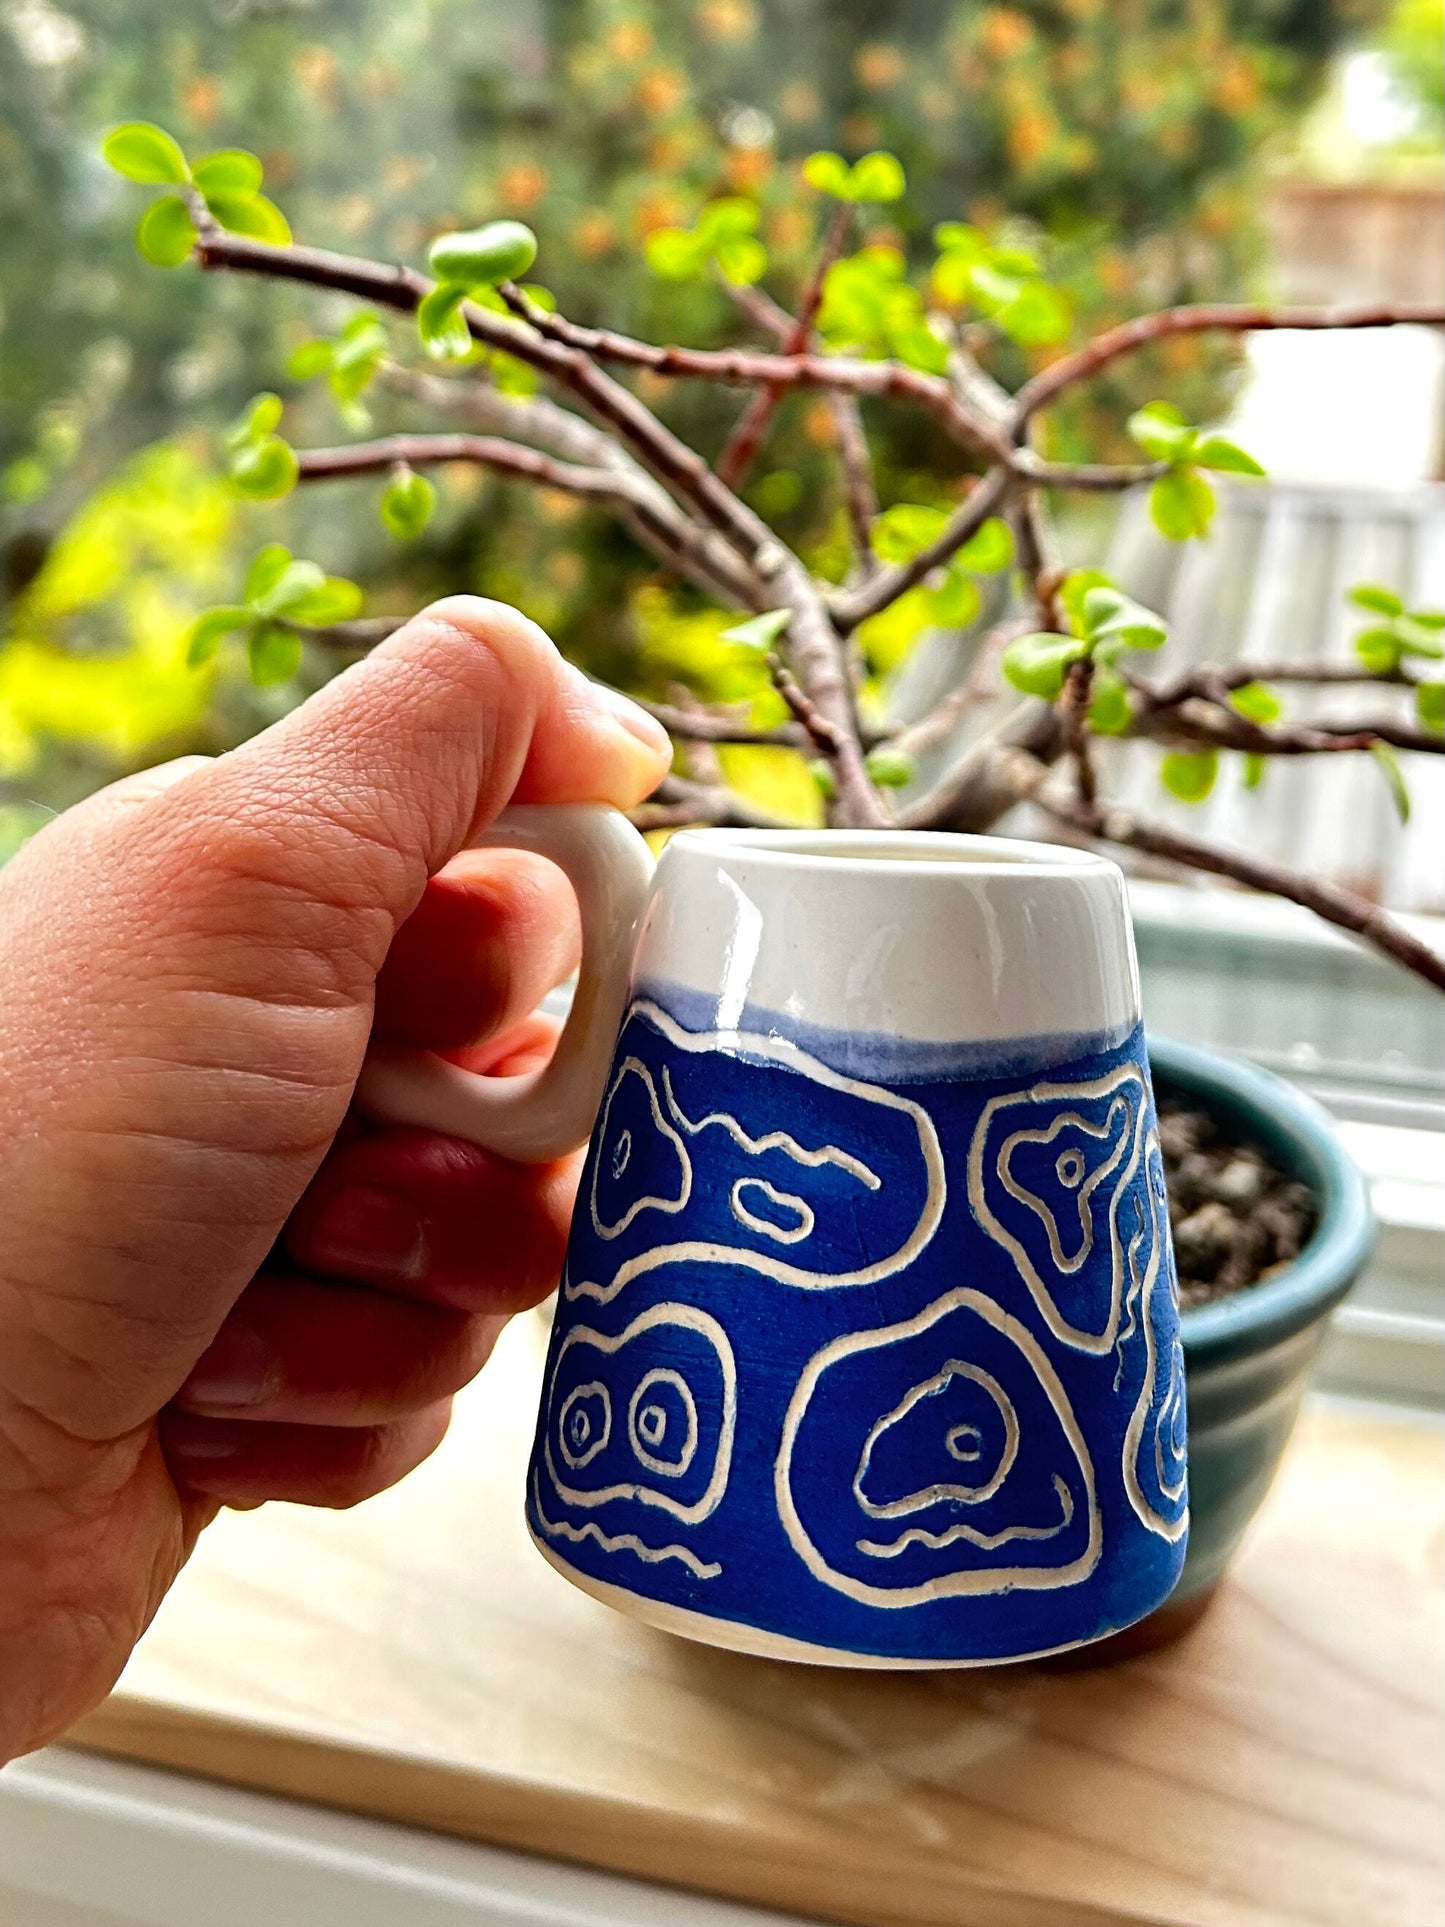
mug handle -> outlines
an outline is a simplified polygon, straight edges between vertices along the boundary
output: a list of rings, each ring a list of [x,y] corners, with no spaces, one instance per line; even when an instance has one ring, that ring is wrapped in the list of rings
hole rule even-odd
[[[573,887],[581,913],[582,955],[572,1006],[550,1062],[538,1071],[497,1077],[470,1071],[426,1050],[372,1045],[356,1089],[361,1108],[382,1121],[416,1126],[463,1138],[519,1162],[548,1162],[573,1150],[588,1138],[596,1115],[628,991],[630,967],[654,864],[644,838],[618,810],[602,804],[513,805],[467,845],[472,848],[509,847],[536,852],[559,866]]]

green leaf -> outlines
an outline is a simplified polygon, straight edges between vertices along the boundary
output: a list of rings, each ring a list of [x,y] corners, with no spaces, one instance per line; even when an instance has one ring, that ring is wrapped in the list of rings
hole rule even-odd
[[[224,432],[225,445],[233,451],[254,443],[273,433],[282,419],[283,404],[280,396],[271,391],[262,391],[252,398],[243,412]]]
[[[199,667],[214,656],[224,637],[249,624],[252,619],[251,611],[243,606],[233,605],[220,607],[204,612],[193,624],[188,636],[186,660],[189,667]]]
[[[811,155],[804,161],[802,170],[805,181],[816,190],[839,199],[851,199],[851,171],[841,155],[830,151],[820,151]]]
[[[186,203],[177,196],[164,196],[152,203],[143,213],[136,231],[136,245],[142,256],[153,265],[173,268],[188,259],[197,237],[197,231]]]
[[[1175,404],[1165,401],[1154,401],[1139,409],[1128,420],[1127,431],[1133,440],[1153,459],[1175,462],[1190,454],[1199,432]]]
[[[1057,342],[1068,334],[1072,320],[1072,313],[1068,300],[1062,293],[1041,280],[1031,279],[1023,284],[1015,295],[998,310],[995,318],[1008,335],[1022,346],[1039,346]]]
[[[1015,544],[1013,534],[1007,523],[995,517],[984,522],[980,527],[956,553],[954,560],[957,564],[975,573],[986,574],[998,573],[1010,567],[1015,557]]]
[[[1000,666],[1011,685],[1022,692],[1053,700],[1061,693],[1068,667],[1086,653],[1086,644],[1079,638],[1062,636],[1054,632],[1035,632],[1016,639],[1007,646]]]
[[[872,542],[875,552],[881,559],[893,563],[902,563],[910,560],[936,538],[946,524],[947,516],[943,510],[929,505],[899,503],[885,510],[876,518],[872,532]]]
[[[1152,649],[1160,647],[1167,639],[1167,626],[1161,617],[1108,583],[1085,588],[1079,601],[1078,615],[1085,637],[1094,644],[1115,643],[1122,647]]]
[[[1213,789],[1218,775],[1219,757],[1217,750],[1208,749],[1198,752],[1173,752],[1162,757],[1159,774],[1165,788],[1180,800],[1193,804],[1204,801]]]
[[[1160,532],[1174,540],[1184,540],[1205,535],[1213,518],[1215,503],[1213,488],[1198,473],[1186,467],[1177,469],[1157,480],[1151,488],[1149,500],[1151,515]]]
[[[380,504],[380,516],[385,527],[398,539],[412,539],[423,531],[431,517],[436,502],[436,489],[429,479],[406,466],[390,478],[383,492]]]
[[[696,220],[694,230],[696,239],[706,247],[712,248],[724,241],[753,234],[758,226],[759,210],[755,202],[742,196],[719,196],[705,203]]]
[[[836,784],[832,768],[829,762],[823,758],[816,758],[807,763],[808,771],[825,802],[836,798]]]
[[[1408,823],[1411,812],[1410,797],[1399,761],[1392,746],[1378,739],[1369,748],[1384,777],[1401,823]]]
[[[290,550],[281,542],[264,545],[253,558],[248,571],[243,592],[246,602],[255,608],[279,580],[292,559]]]
[[[1255,681],[1241,686],[1232,691],[1229,697],[1229,705],[1246,719],[1262,725],[1268,725],[1278,720],[1283,712],[1283,704],[1276,692],[1263,683]]]
[[[332,343],[322,338],[315,338],[299,345],[288,358],[287,373],[293,380],[306,381],[330,370],[334,353]]]
[[[724,239],[715,250],[714,258],[720,271],[727,280],[738,286],[753,286],[766,271],[768,264],[767,250],[756,237],[747,235]]]
[[[946,372],[949,361],[949,347],[923,320],[910,320],[891,326],[888,331],[888,341],[895,357],[907,365],[929,373],[940,374]]]
[[[274,686],[291,680],[300,666],[302,651],[301,638],[293,632],[271,623],[261,623],[253,629],[248,640],[248,665],[252,682],[259,687]]]
[[[1445,644],[1436,632],[1433,624],[1422,622],[1414,612],[1408,612],[1396,620],[1393,626],[1403,654],[1412,655],[1434,660],[1445,658]]]
[[[1242,784],[1245,789],[1251,791],[1259,788],[1263,781],[1267,766],[1268,759],[1263,755],[1251,752],[1245,754],[1242,759]]]
[[[193,183],[207,196],[213,193],[226,193],[246,196],[255,195],[263,184],[263,165],[256,155],[241,149],[225,149],[208,155],[195,164],[192,174]]]
[[[851,169],[848,197],[857,202],[885,203],[900,200],[906,192],[906,177],[901,163],[894,154],[884,151],[874,151],[862,156]]]
[[[454,284],[440,283],[423,298],[418,307],[416,318],[419,337],[428,354],[437,359],[461,358],[472,350],[472,337],[461,309],[467,290]]]
[[[753,234],[757,229],[760,211],[756,202],[742,195],[720,195],[704,203],[696,218],[693,231],[697,239],[711,249],[725,240]]]
[[[943,222],[933,229],[933,240],[939,251],[960,252],[973,259],[981,259],[987,249],[987,238],[981,229],[973,225],[957,222]]]
[[[360,612],[364,599],[361,587],[347,578],[326,576],[319,584],[288,601],[283,610],[288,620],[308,626],[319,627],[351,620]]]
[[[231,459],[230,478],[238,493],[255,500],[276,500],[288,495],[297,483],[299,470],[295,452],[287,442],[278,436],[269,435],[238,450]]]
[[[146,184],[186,184],[191,178],[191,173],[181,149],[172,136],[160,127],[148,122],[132,122],[116,127],[104,139],[101,151],[108,164],[127,179]]]
[[[883,744],[872,749],[865,758],[865,770],[871,781],[881,788],[901,788],[913,781],[916,774],[916,763],[910,754]]]
[[[1422,681],[1417,685],[1415,693],[1415,705],[1417,718],[1422,727],[1433,731],[1445,733],[1445,681]]]
[[[477,229],[441,235],[432,243],[428,255],[428,267],[437,280],[469,289],[494,286],[504,281],[515,281],[527,272],[537,257],[537,238],[532,229],[520,221],[505,219],[490,222]]]
[[[779,608],[755,616],[721,631],[721,639],[761,650],[771,649],[786,630],[792,619],[792,609]]]
[[[1218,472],[1236,473],[1254,477],[1263,477],[1266,472],[1262,465],[1235,444],[1222,438],[1210,436],[1197,442],[1190,454],[1190,459],[1195,465]]]
[[[1402,653],[1402,646],[1393,626],[1378,626],[1361,631],[1352,639],[1355,653],[1365,668],[1374,673],[1390,673],[1398,668]]]
[[[1094,733],[1107,736],[1121,734],[1129,727],[1133,714],[1127,686],[1119,675],[1106,668],[1100,668],[1094,674],[1088,720]]]
[[[323,570],[314,561],[288,558],[262,591],[247,597],[254,614],[268,618],[290,613],[295,606],[323,587],[327,579]],[[253,575],[257,566],[253,562]]]
[[[1346,599],[1353,605],[1367,611],[1393,617],[1404,614],[1404,603],[1398,595],[1383,586],[1374,584],[1358,584],[1347,590]]]
[[[929,604],[929,614],[932,621],[940,626],[962,628],[974,620],[982,605],[982,598],[977,585],[966,571],[951,568],[940,588],[933,592]]]
[[[1084,611],[1085,601],[1090,591],[1097,588],[1108,588],[1122,595],[1107,575],[1095,569],[1078,569],[1069,572],[1059,589],[1059,598],[1062,603],[1074,633],[1083,636],[1087,629]]]
[[[1405,619],[1412,625],[1434,632],[1445,632],[1445,611],[1420,609],[1415,609],[1407,612]]]
[[[688,229],[672,227],[655,230],[647,239],[644,248],[645,258],[650,269],[660,277],[673,280],[689,279],[700,272],[706,261],[708,251],[697,236]]]
[[[264,195],[217,191],[204,193],[207,207],[221,226],[227,230],[272,246],[283,247],[290,245],[292,237],[290,227],[280,209]]]

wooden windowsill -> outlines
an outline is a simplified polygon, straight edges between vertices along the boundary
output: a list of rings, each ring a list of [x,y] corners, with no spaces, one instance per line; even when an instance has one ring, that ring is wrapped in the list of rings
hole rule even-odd
[[[928,1675],[855,1674],[749,1660],[689,1645],[634,1625],[568,1587],[529,1546],[519,1504],[544,1333],[532,1317],[515,1324],[437,1457],[397,1491],[343,1516],[275,1506],[212,1526],[111,1700],[69,1737],[90,1748],[393,1819],[868,1927],[1108,1927],[1108,1923],[1437,1927],[1441,1906],[1441,1546],[1445,1531],[1445,1434],[1433,1423],[1320,1401],[1307,1412],[1265,1511],[1213,1610],[1173,1648],[1103,1670],[1069,1674],[1025,1668]]]

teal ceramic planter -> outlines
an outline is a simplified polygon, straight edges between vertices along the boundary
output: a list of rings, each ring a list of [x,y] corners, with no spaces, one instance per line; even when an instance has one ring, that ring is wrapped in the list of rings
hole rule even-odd
[[[1187,1377],[1191,1523],[1187,1560],[1178,1586],[1159,1616],[1187,1620],[1217,1582],[1273,1480],[1297,1414],[1328,1315],[1349,1289],[1371,1256],[1376,1230],[1364,1179],[1341,1145],[1331,1118],[1318,1104],[1272,1073],[1199,1049],[1151,1036],[1148,1048],[1158,1094],[1184,1096],[1237,1127],[1240,1137],[1260,1143],[1290,1175],[1306,1183],[1318,1200],[1319,1221],[1307,1248],[1266,1282],[1214,1304],[1184,1312],[1181,1322]]]

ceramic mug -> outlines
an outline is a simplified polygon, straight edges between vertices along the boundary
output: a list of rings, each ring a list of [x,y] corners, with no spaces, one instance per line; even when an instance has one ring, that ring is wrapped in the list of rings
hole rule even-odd
[[[585,946],[575,1003],[551,1067],[524,1079],[486,1079],[420,1053],[374,1053],[362,1097],[387,1117],[457,1133],[522,1159],[557,1155],[592,1133],[557,1304],[526,1501],[529,1529],[548,1560],[585,1591],[657,1626],[745,1652],[855,1666],[950,1666],[1043,1656],[1107,1635],[1151,1612],[1176,1584],[1187,1537],[1183,1368],[1174,1266],[1122,873],[1097,855],[1020,841],[910,832],[685,831],[671,838],[654,870],[642,840],[614,811],[572,807],[511,811],[484,840],[538,849],[566,869],[580,899]]]

